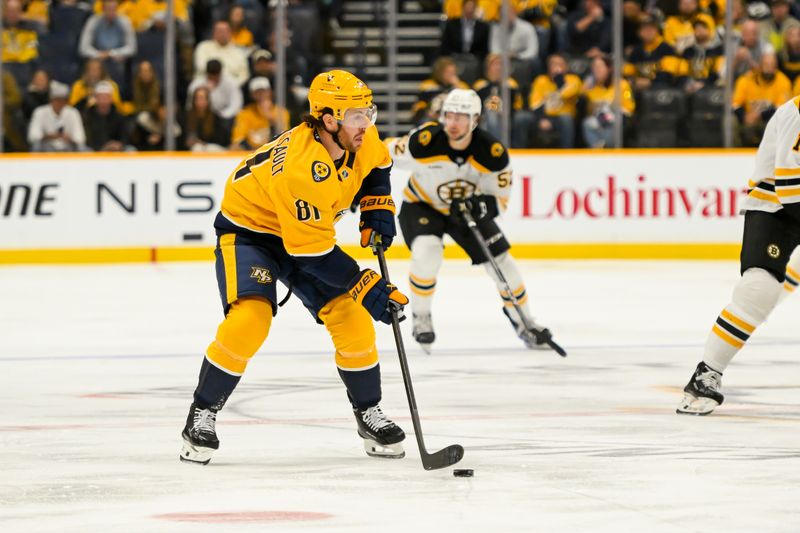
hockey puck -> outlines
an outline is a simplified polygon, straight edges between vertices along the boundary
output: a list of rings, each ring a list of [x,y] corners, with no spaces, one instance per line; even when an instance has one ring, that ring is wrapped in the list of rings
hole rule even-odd
[[[456,477],[473,477],[474,473],[473,469],[454,469],[452,474]]]

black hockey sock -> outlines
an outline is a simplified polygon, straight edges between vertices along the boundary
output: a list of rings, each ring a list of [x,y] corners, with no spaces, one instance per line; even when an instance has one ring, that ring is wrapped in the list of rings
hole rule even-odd
[[[194,394],[194,402],[201,408],[205,409],[210,407],[216,410],[221,409],[241,378],[241,376],[235,376],[227,373],[213,365],[204,357],[201,367],[198,384]]]
[[[380,370],[379,363],[371,369],[360,371],[347,371],[340,368],[338,370],[340,376],[347,389],[349,399],[353,407],[363,409],[377,405],[381,399],[381,391]]]

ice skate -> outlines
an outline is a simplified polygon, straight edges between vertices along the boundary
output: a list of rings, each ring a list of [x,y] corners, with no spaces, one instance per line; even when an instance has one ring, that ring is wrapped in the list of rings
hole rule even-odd
[[[431,354],[431,346],[435,339],[435,334],[433,328],[431,315],[429,314],[419,315],[413,314],[413,327],[412,334],[414,338],[426,354]]]
[[[375,406],[362,410],[354,408],[354,414],[357,420],[359,436],[364,440],[364,447],[367,454],[372,457],[393,458],[403,458],[405,454],[402,443],[405,438],[403,430],[393,422],[386,417],[379,406]]]
[[[710,414],[715,408],[723,403],[724,397],[720,392],[722,374],[710,368],[703,361],[698,365],[691,379],[684,389],[684,396],[676,411],[679,414],[704,415]]]
[[[208,464],[214,451],[218,449],[219,442],[215,432],[215,422],[217,411],[213,409],[202,409],[193,403],[190,408],[185,427],[182,433],[183,443],[180,455],[181,461],[199,464]]]
[[[532,319],[528,319],[528,323],[531,324],[531,329],[526,329],[524,325],[513,319],[508,310],[504,308],[503,312],[509,320],[519,338],[524,342],[526,347],[530,349],[541,350],[550,350],[551,348],[546,342],[553,337],[549,329],[542,327],[535,323]]]

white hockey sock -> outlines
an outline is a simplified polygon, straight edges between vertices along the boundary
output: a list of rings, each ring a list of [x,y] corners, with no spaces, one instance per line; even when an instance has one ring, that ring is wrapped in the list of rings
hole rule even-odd
[[[436,285],[436,278],[443,259],[443,248],[442,239],[433,235],[423,235],[414,239],[411,248],[412,255],[410,268],[409,279],[411,290],[411,307],[413,315],[425,315],[431,313],[432,300]]]
[[[703,361],[711,368],[722,373],[735,355],[744,345],[757,327],[763,323],[777,304],[782,291],[781,284],[768,272],[759,268],[751,268],[744,272],[741,279],[734,289],[731,303],[729,303],[718,317],[706,342]]]
[[[529,323],[533,323],[528,306],[528,299],[523,279],[521,274],[514,260],[507,251],[494,258],[499,269],[515,296],[520,307]],[[494,280],[504,304],[505,309],[516,323],[520,324],[522,321],[516,309],[513,304],[510,296],[506,291],[506,286],[497,275],[489,261],[482,264],[490,276]]]

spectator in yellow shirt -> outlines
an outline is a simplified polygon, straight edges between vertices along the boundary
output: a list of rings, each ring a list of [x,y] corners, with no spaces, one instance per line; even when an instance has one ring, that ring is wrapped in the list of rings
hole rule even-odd
[[[102,81],[106,81],[110,83],[112,87],[112,101],[119,112],[126,111],[122,103],[118,86],[107,73],[101,59],[90,59],[86,62],[82,77],[73,83],[69,96],[68,104],[81,111],[94,105],[94,90],[98,83]]]
[[[544,137],[556,138],[561,148],[572,148],[574,144],[574,137],[576,106],[582,87],[582,82],[579,77],[568,72],[568,68],[565,58],[559,54],[553,54],[548,57],[547,73],[539,76],[534,80],[529,98],[530,108],[535,113],[535,121],[539,134]]]
[[[240,5],[234,5],[230,10],[228,20],[231,28],[232,42],[236,45],[247,50],[251,49],[254,45],[254,38],[252,33],[245,24],[245,9]]]
[[[663,35],[664,41],[675,49],[678,55],[682,54],[684,50],[694,44],[694,33],[693,22],[695,17],[699,14],[698,0],[680,0],[678,7],[678,14],[667,18],[664,24]]]
[[[584,139],[590,148],[602,148],[614,145],[614,122],[616,118],[613,107],[615,96],[614,78],[612,64],[609,58],[605,56],[601,56],[594,59],[591,66],[591,76],[587,79],[583,94],[586,104],[586,116],[582,123]],[[621,108],[623,116],[623,123],[632,116],[635,109],[635,103],[629,82],[623,78],[620,82],[621,100]]]
[[[289,114],[286,109],[278,107],[273,103],[271,86],[269,80],[264,77],[256,77],[251,80],[248,85],[253,101],[243,109],[236,117],[231,138],[231,150],[255,150],[276,135],[289,128]]]
[[[36,32],[28,22],[22,20],[22,6],[19,0],[6,0],[5,7],[3,12],[2,41],[0,48],[2,52],[2,61],[14,77],[18,86],[26,87],[33,73],[36,60],[39,56],[38,49],[38,37]]]
[[[758,146],[767,122],[777,108],[792,97],[791,81],[779,70],[776,56],[773,52],[762,55],[758,67],[738,79],[735,84],[732,106],[740,127],[741,146]]]

